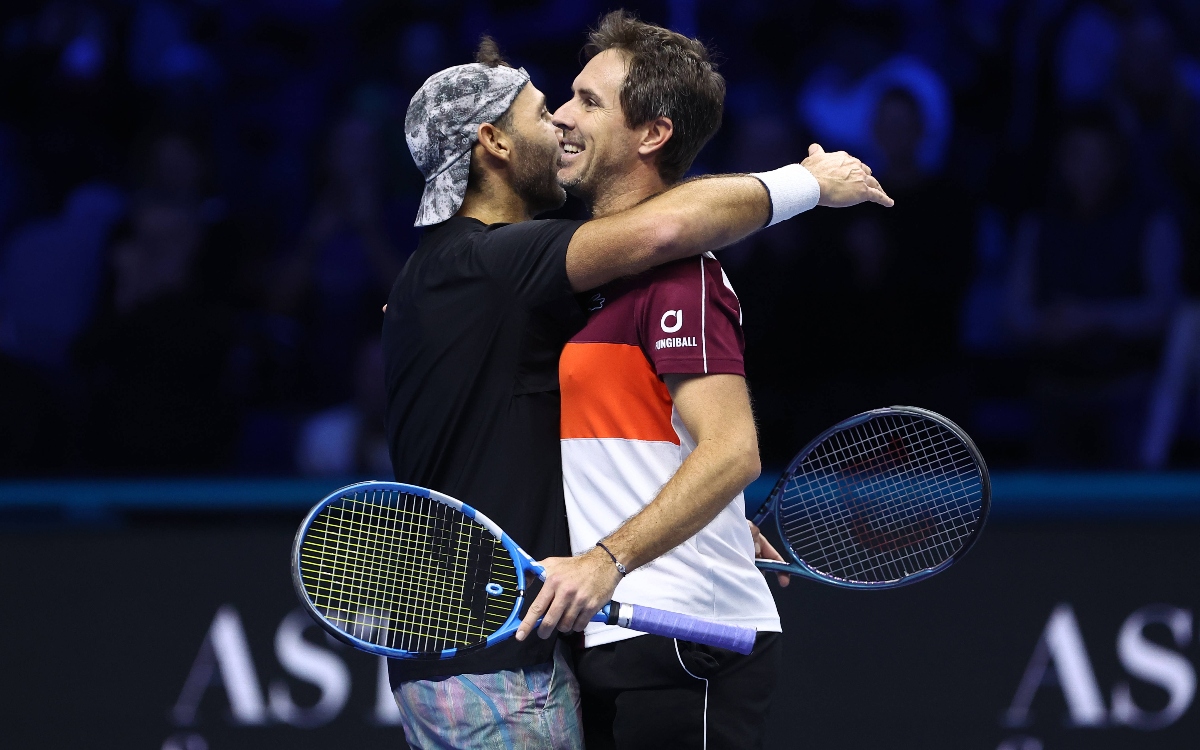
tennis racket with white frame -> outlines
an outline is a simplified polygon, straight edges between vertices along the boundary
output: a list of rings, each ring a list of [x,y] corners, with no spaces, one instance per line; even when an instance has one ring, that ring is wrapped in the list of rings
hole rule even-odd
[[[544,579],[544,570],[484,514],[449,496],[417,486],[388,482],[364,482],[339,489],[310,510],[297,532],[292,551],[292,581],[304,606],[323,628],[338,639],[360,650],[393,658],[443,659],[496,644],[516,633],[525,596],[527,573]],[[754,646],[756,630],[614,601],[607,605],[591,620],[749,654]]]
[[[791,562],[755,560],[760,569],[789,573],[836,586],[863,589],[884,589],[908,585],[939,573],[963,557],[978,540],[991,506],[991,485],[985,461],[967,433],[944,416],[916,407],[897,406],[861,413],[821,433],[794,458],[752,519],[760,528],[771,514]]]

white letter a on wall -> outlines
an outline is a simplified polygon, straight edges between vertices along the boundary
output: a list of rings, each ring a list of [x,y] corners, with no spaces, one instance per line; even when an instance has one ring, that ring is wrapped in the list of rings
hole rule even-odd
[[[1039,688],[1045,684],[1047,672],[1052,663],[1069,712],[1070,723],[1076,726],[1098,727],[1106,723],[1107,711],[1072,608],[1069,604],[1060,604],[1052,612],[1023,676],[1011,705],[1005,715],[1005,724],[1014,727],[1028,726],[1031,721],[1030,707]]]
[[[217,612],[190,671],[172,714],[177,725],[190,726],[195,724],[200,701],[218,672],[229,702],[234,721],[239,724],[250,725],[266,723],[267,716],[262,691],[251,656],[247,639],[237,610],[232,605],[224,605]]]

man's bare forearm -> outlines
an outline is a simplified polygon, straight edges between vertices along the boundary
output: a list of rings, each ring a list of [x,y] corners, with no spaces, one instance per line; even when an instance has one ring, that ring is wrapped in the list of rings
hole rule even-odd
[[[747,484],[758,476],[758,456],[741,448],[713,439],[700,443],[654,500],[603,541],[629,571],[656,559],[690,538],[711,522]]]
[[[633,209],[647,209],[647,221],[665,220],[674,221],[673,244],[662,248],[658,251],[672,260],[726,247],[743,239],[766,226],[771,217],[771,196],[759,178],[744,174],[733,174],[700,177],[680,184]]]
[[[620,277],[644,271],[656,265],[728,246],[766,225],[795,215],[815,206],[845,207],[868,201],[891,207],[893,203],[873,176],[870,167],[843,151],[828,153],[815,143],[798,169],[793,165],[758,175],[726,175],[703,178],[680,184],[631,209],[586,223],[574,234],[567,252],[567,273],[574,290],[583,291]]]
[[[575,233],[568,248],[567,271],[574,289],[580,291],[593,288],[613,279],[638,273],[670,261],[725,247],[744,238],[765,225],[771,216],[771,198],[761,181],[748,175],[722,175],[693,180],[676,186],[628,210],[586,223]]]
[[[720,374],[703,376],[667,375],[665,379],[681,419],[698,444],[653,501],[605,539],[604,543],[629,570],[639,567],[668,552],[692,536],[713,520],[746,485],[757,477],[760,469],[756,431],[744,378],[735,375]]]

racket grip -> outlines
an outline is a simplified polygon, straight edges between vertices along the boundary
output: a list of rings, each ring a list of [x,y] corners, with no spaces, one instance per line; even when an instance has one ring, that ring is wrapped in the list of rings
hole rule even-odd
[[[747,655],[753,650],[757,633],[756,629],[719,623],[687,615],[665,611],[643,606],[621,605],[631,607],[628,628],[651,634],[674,638],[726,649]]]

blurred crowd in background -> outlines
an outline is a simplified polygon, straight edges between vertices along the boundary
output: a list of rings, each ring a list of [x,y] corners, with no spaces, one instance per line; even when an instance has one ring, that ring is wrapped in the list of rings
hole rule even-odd
[[[411,226],[423,183],[404,145],[403,118],[409,99],[429,73],[470,60],[481,32],[493,34],[510,60],[526,67],[553,107],[568,98],[586,28],[613,5],[585,0],[6,0],[0,8],[0,473],[7,475],[365,474],[391,477],[382,425],[381,304],[420,234]],[[766,464],[778,466],[825,426],[868,408],[902,402],[940,410],[967,428],[995,467],[1150,468],[1200,466],[1200,427],[1196,391],[1200,322],[1188,299],[1197,292],[1200,188],[1200,4],[1189,0],[739,0],[665,0],[624,6],[712,45],[729,85],[723,128],[697,161],[694,173],[764,170],[802,159],[811,141],[862,156],[897,202],[895,208],[822,209],[760,233],[720,255],[744,308],[748,368]],[[574,199],[557,216],[584,216]]]

